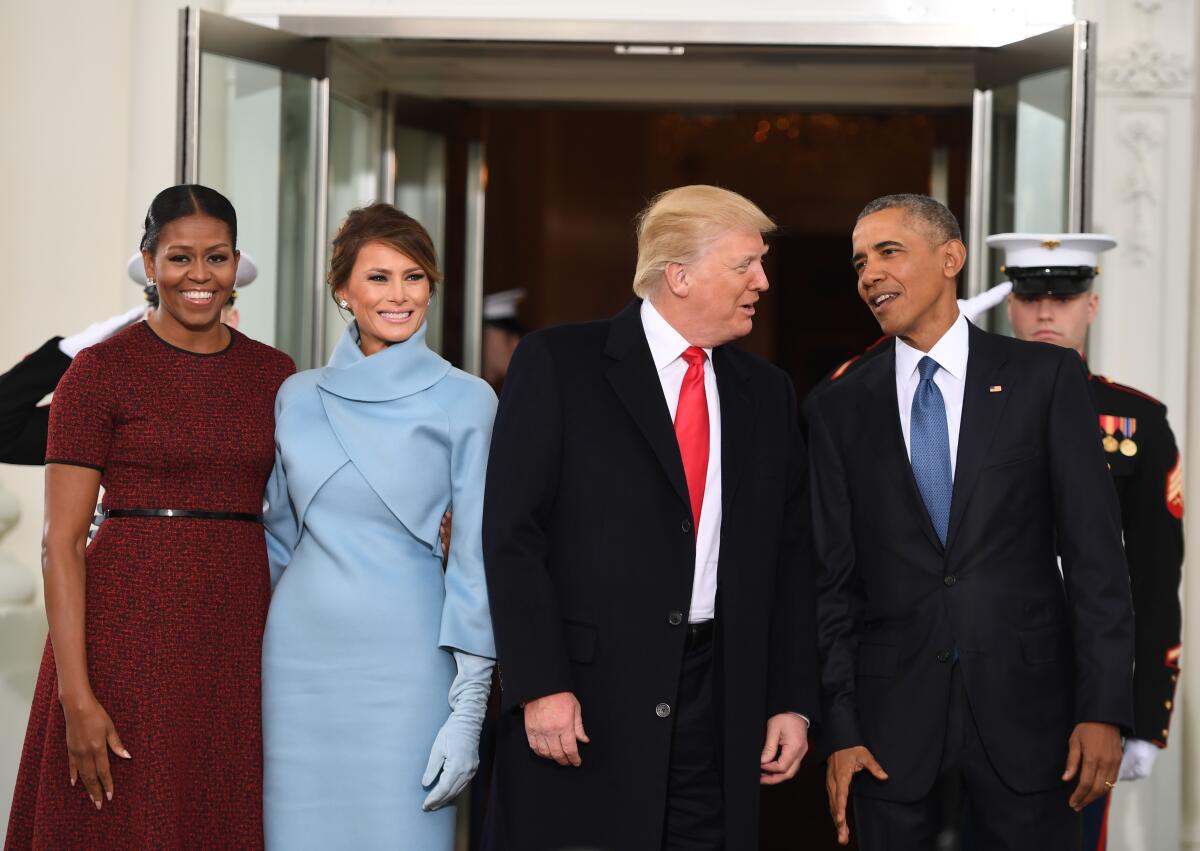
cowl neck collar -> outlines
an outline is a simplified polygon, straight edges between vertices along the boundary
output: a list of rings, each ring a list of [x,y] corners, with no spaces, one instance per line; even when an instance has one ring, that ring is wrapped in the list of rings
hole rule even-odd
[[[338,342],[327,365],[323,368],[317,383],[321,389],[345,399],[366,402],[388,401],[415,394],[432,386],[447,374],[452,365],[426,346],[427,325],[423,324],[406,342],[394,344],[370,356],[365,356],[359,346],[359,333],[356,321],[350,321]]]

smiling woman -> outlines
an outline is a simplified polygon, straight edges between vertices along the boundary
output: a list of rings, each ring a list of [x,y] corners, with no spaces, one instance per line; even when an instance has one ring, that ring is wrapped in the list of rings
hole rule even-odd
[[[338,306],[352,313],[356,321],[360,347],[365,355],[375,354],[390,345],[406,341],[421,327],[440,276],[431,239],[418,222],[390,205],[374,204],[352,212],[334,240],[329,283]]]
[[[262,846],[260,647],[270,590],[261,511],[273,454],[273,402],[278,388],[295,367],[288,357],[219,323],[236,276],[236,215],[226,198],[202,186],[175,186],[161,192],[150,206],[141,248],[147,276],[159,284],[160,304],[147,319],[79,352],[53,394],[47,438],[43,574],[50,632],[32,706],[5,848],[220,846],[252,849]],[[101,485],[105,491],[100,528],[89,544],[88,532]]]
[[[141,250],[148,283],[157,285],[159,304],[149,315],[148,323],[160,338],[177,347],[199,353],[211,353],[221,350],[232,341],[232,332],[220,324],[221,310],[229,300],[234,288],[240,255],[236,248],[237,227],[236,214],[230,202],[221,193],[204,186],[173,186],[157,195],[148,212]]]
[[[375,204],[351,212],[335,237],[328,285],[339,306],[353,314],[326,367],[301,373],[281,387],[277,403],[276,463],[268,489],[266,525],[274,589],[263,646],[264,789],[265,832],[268,848],[397,847],[450,851],[454,836],[453,802],[476,771],[478,744],[495,656],[483,569],[481,536],[484,475],[496,399],[486,382],[456,369],[425,345],[425,315],[440,273],[430,236],[418,222],[389,204]],[[452,504],[454,516],[448,558],[444,563],[438,525]]]

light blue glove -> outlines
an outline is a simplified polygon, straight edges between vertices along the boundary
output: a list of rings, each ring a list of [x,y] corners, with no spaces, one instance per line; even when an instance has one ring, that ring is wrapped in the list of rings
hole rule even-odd
[[[491,684],[491,673],[495,663],[493,659],[477,656],[459,651],[453,651],[458,671],[448,695],[451,714],[436,736],[421,785],[429,790],[422,809],[429,811],[438,809],[453,801],[466,787],[479,766],[478,746]]]

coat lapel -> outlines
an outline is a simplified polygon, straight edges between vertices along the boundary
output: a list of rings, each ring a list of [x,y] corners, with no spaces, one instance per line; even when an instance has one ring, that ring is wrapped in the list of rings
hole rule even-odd
[[[746,463],[746,458],[752,438],[755,405],[749,382],[749,376],[737,360],[737,352],[726,346],[715,348],[713,354],[713,365],[718,387],[721,429],[722,517],[730,517],[730,505]]]
[[[450,364],[426,347],[424,326],[407,341],[365,358],[359,350],[355,326],[350,324],[318,380],[319,397],[330,428],[343,451],[394,516],[414,536],[436,551],[441,517],[448,507],[443,501],[450,488],[450,467],[444,430],[430,425],[444,420],[444,412],[419,395],[442,379],[451,370]]]
[[[943,551],[943,546],[935,530],[915,480],[901,428],[895,373],[895,342],[890,340],[888,350],[866,368],[872,371],[864,377],[863,387],[869,395],[864,408],[871,412],[870,420],[874,429],[874,445],[878,447],[877,457],[903,500],[908,502],[924,534],[938,551]]]
[[[947,542],[947,548],[952,545],[966,508],[979,477],[985,457],[995,435],[1009,394],[1005,388],[1004,371],[1005,355],[992,335],[969,324],[970,345],[965,385]],[[992,387],[1001,387],[1000,391],[992,392]]]
[[[685,506],[691,507],[682,461],[669,411],[645,335],[640,316],[640,300],[635,300],[612,320],[604,354],[613,360],[606,372],[607,380],[651,447],[672,486]]]

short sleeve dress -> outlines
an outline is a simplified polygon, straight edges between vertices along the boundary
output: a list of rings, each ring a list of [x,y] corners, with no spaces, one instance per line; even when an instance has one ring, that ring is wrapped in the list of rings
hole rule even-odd
[[[262,846],[260,657],[271,586],[262,525],[244,520],[166,517],[106,518],[86,550],[86,638],[90,683],[133,759],[110,757],[116,795],[98,813],[81,785],[69,786],[64,716],[58,701],[54,651],[47,640],[18,774],[5,847],[59,849],[221,847],[254,848]],[[296,368],[288,356],[233,331],[229,345],[217,354],[199,354],[172,347],[142,321],[78,355],[58,386],[51,407],[46,461],[100,469],[105,509],[168,508],[259,514],[274,455],[273,401],[280,385]]]

